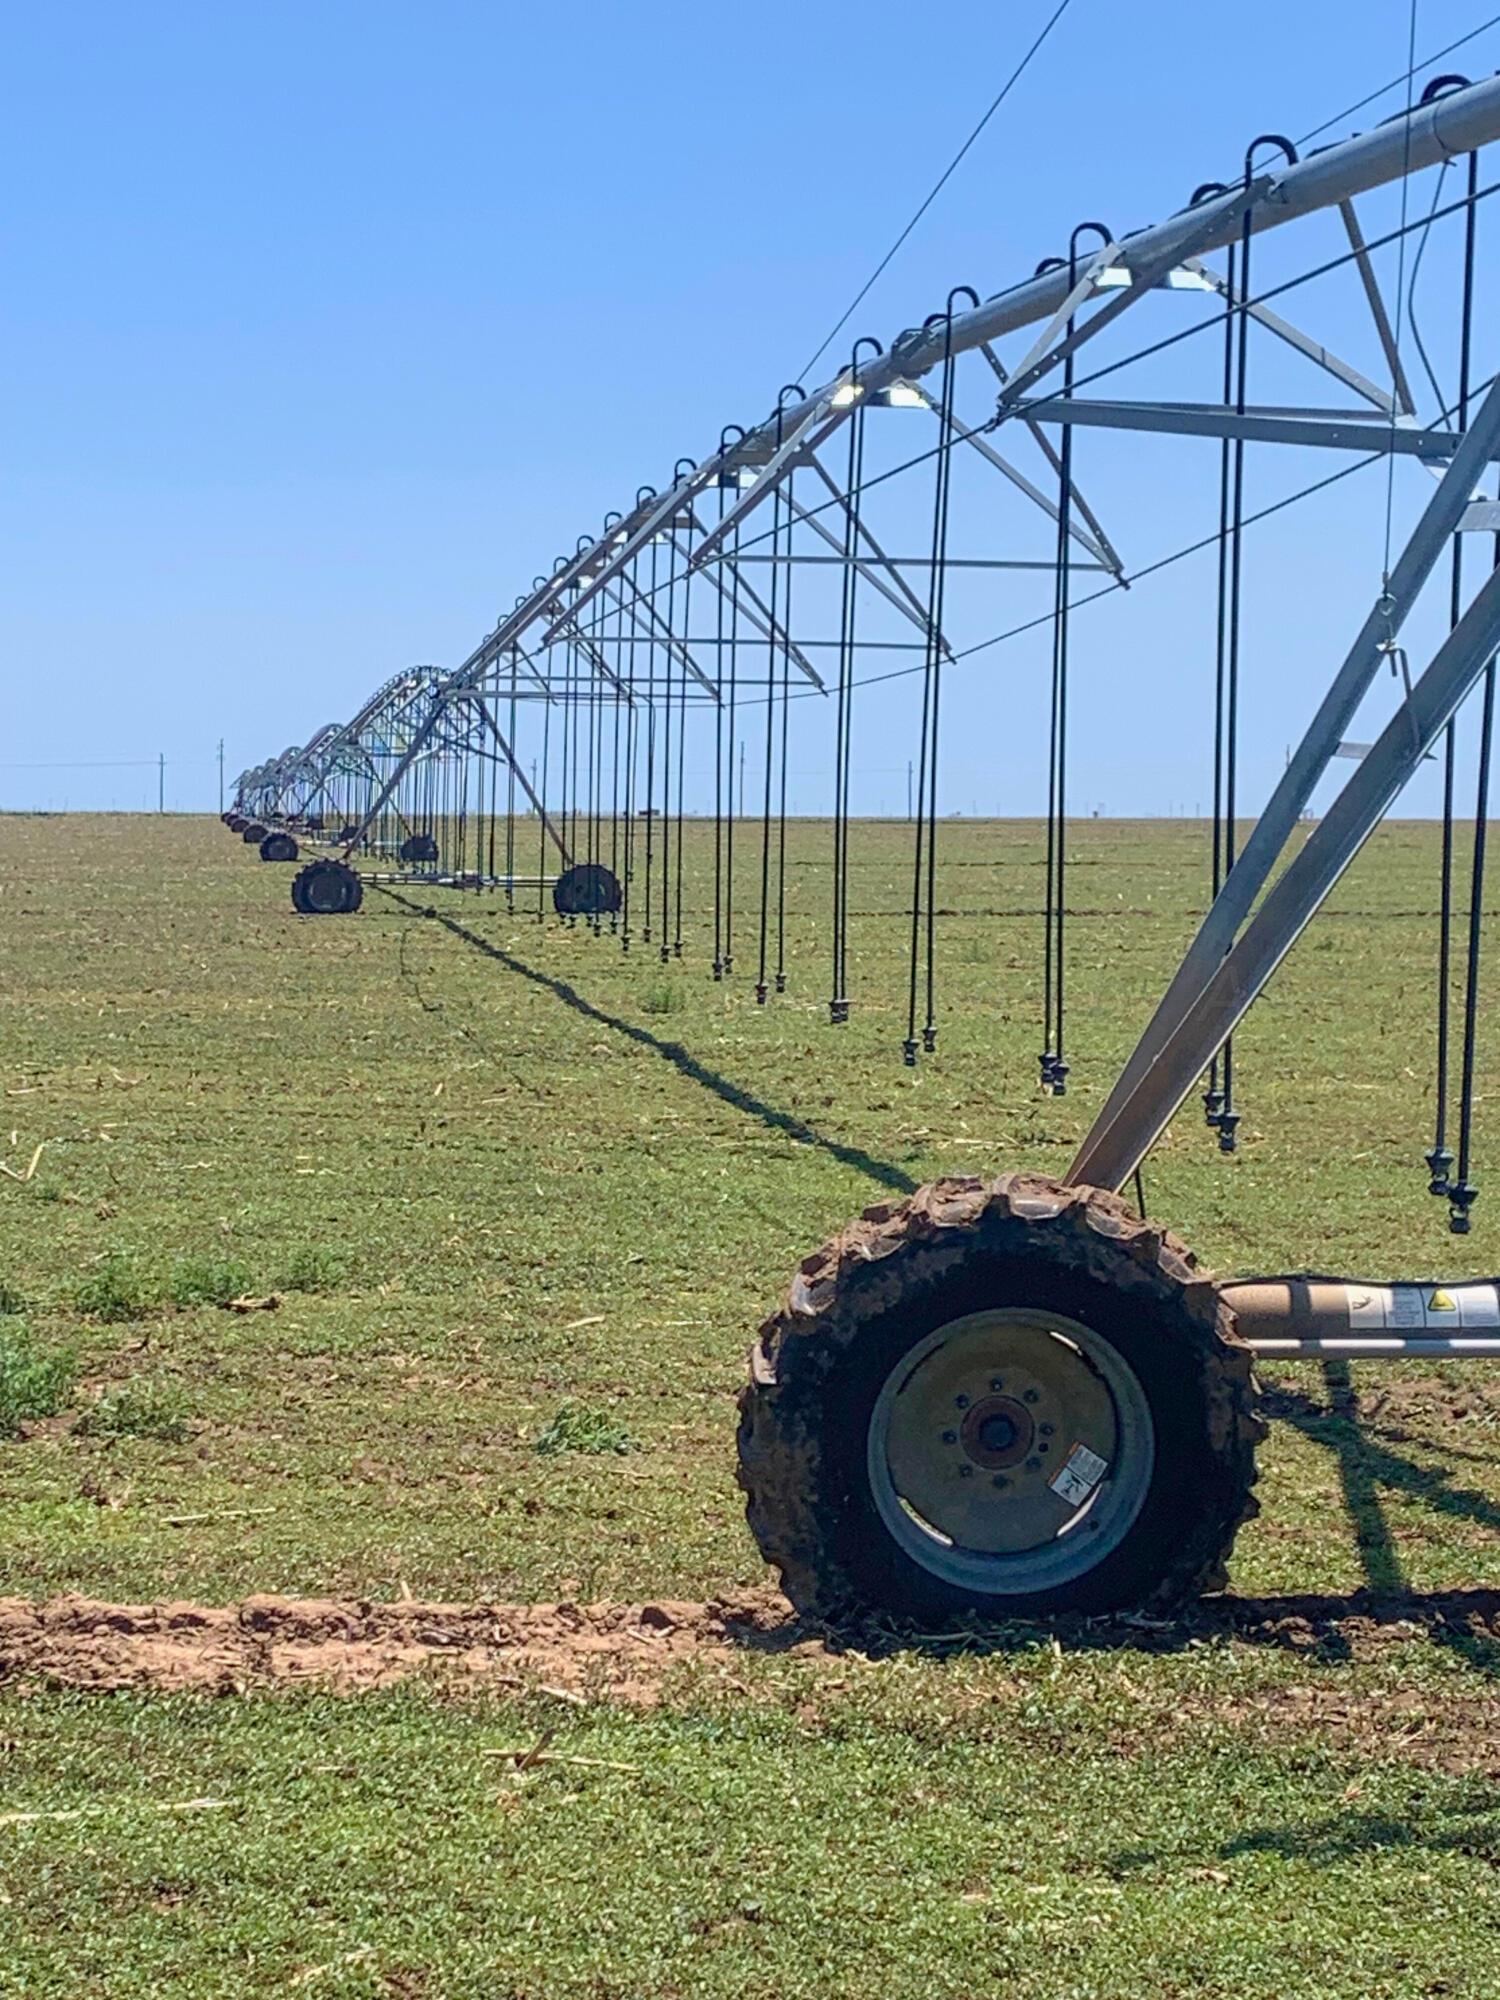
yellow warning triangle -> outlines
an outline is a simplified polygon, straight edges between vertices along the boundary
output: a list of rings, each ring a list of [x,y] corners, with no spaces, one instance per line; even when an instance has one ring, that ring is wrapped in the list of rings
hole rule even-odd
[[[1457,1303],[1449,1292],[1439,1289],[1433,1291],[1429,1301],[1429,1309],[1438,1312],[1452,1312],[1457,1311]]]

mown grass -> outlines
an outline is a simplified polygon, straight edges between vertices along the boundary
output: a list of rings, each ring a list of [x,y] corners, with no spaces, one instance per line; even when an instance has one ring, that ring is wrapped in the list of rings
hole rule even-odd
[[[8,819],[1,828],[3,1156],[31,1181],[0,1180],[0,1264],[41,1352],[77,1354],[80,1412],[0,1442],[7,1589],[223,1600],[257,1589],[446,1597],[700,1597],[762,1578],[733,1487],[731,1399],[748,1335],[804,1251],[871,1199],[941,1172],[1064,1165],[1203,905],[1204,829],[1087,821],[1073,831],[1071,1094],[1038,1097],[1040,828],[959,823],[943,830],[940,1054],[904,1070],[903,828],[857,828],[852,1023],[826,1027],[827,828],[792,830],[787,995],[756,1008],[754,923],[740,912],[734,979],[715,986],[701,916],[680,963],[471,896],[370,897],[355,920],[295,921],[286,883],[209,821]],[[1331,1746],[1294,1706],[1282,1731],[1224,1715],[1184,1732],[1171,1719],[1193,1657],[1046,1651],[966,1664],[894,1659],[764,1701],[765,1661],[746,1662],[746,1696],[686,1686],[652,1720],[590,1711],[573,1747],[643,1766],[640,1780],[549,1777],[515,1800],[477,1749],[535,1718],[408,1697],[339,1704],[8,1701],[3,1811],[90,1804],[85,1819],[5,1825],[0,1992],[275,1992],[313,1965],[317,1992],[1484,1994],[1500,1988],[1484,1761],[1416,1768],[1369,1738]],[[1486,1105],[1474,1235],[1451,1240],[1425,1182],[1436,839],[1432,828],[1388,826],[1240,1035],[1243,1151],[1221,1160],[1194,1114],[1181,1116],[1146,1170],[1148,1201],[1219,1268],[1464,1275],[1499,1267]],[[1419,1377],[1282,1369],[1259,1520],[1242,1536],[1235,1583],[1259,1593],[1426,1592],[1492,1583],[1500,1512],[1500,1396],[1488,1371],[1452,1368]],[[1405,1731],[1485,1697],[1498,1667],[1484,1648],[1416,1641],[1391,1668],[1226,1644],[1212,1658],[1240,1696],[1275,1702],[1292,1672],[1383,1718],[1414,1687]],[[536,1450],[563,1406],[605,1415],[635,1450]],[[146,1385],[177,1422],[106,1427],[80,1420]],[[232,1794],[235,1807],[179,1818],[146,1811],[152,1795]],[[687,904],[702,913],[709,852],[694,828]],[[1480,1078],[1500,1051],[1486,1010]]]

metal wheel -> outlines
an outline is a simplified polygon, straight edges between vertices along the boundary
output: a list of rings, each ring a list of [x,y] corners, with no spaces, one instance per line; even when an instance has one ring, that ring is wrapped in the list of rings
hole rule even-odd
[[[362,904],[364,886],[356,872],[345,864],[335,860],[321,859],[306,865],[293,879],[291,891],[293,906],[301,915],[353,914]]]
[[[1235,1337],[1231,1314],[1184,1246],[1110,1194],[1022,1174],[991,1181],[941,1181],[900,1202],[880,1203],[803,1263],[783,1307],[762,1326],[740,1405],[740,1474],[750,1527],[797,1609],[831,1622],[948,1630],[955,1620],[1031,1618],[1168,1607],[1223,1585],[1236,1527],[1253,1512],[1254,1448],[1261,1435],[1247,1349]]]
[[[1081,1323],[1061,1315],[1006,1308],[970,1314],[938,1328],[892,1368],[877,1398],[868,1430],[867,1461],[872,1496],[882,1520],[901,1548],[934,1576],[959,1587],[995,1595],[1051,1589],[1089,1571],[1117,1547],[1146,1500],[1155,1459],[1155,1432],[1141,1383],[1117,1350]]]

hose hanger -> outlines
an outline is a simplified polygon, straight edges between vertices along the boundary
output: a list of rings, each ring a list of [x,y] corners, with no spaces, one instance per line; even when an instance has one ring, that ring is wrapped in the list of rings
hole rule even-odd
[[[777,937],[774,991],[783,995],[787,987],[786,958],[786,832],[788,799],[791,638],[794,568],[792,557],[795,532],[794,486],[795,462],[787,467],[785,486],[785,568],[783,581],[779,646],[781,716],[780,739],[780,779],[777,877]],[[804,403],[807,393],[798,383],[783,386],[778,401],[778,414],[783,410],[788,396]],[[783,565],[772,561],[772,582]],[[771,620],[774,636],[777,621]]]
[[[730,557],[729,590],[716,588],[716,650],[715,679],[721,695],[715,706],[714,839],[714,943],[712,975],[716,983],[724,978],[728,928],[726,899],[732,863],[732,762],[734,737],[733,660],[738,620],[738,574],[734,559],[738,534]],[[737,490],[737,480],[722,468],[731,442],[741,442],[747,434],[744,427],[731,424],[721,430],[718,449],[721,468],[718,480],[719,520],[723,520],[730,490]],[[724,770],[726,722],[728,726],[728,751],[731,761],[728,792],[731,811],[726,829],[725,808],[726,790]],[[726,680],[726,644],[730,666],[728,677],[729,698],[727,719],[724,695]]]
[[[951,485],[956,357],[952,341],[955,303],[965,297],[976,310],[980,300],[972,288],[960,285],[949,292],[943,311],[928,318],[923,331],[941,326],[943,345],[938,402],[939,442],[934,457],[933,522],[925,635],[918,791],[914,847],[907,1033],[902,1052],[907,1066],[916,1065],[919,946],[925,946],[925,1015],[920,1045],[928,1054],[936,1051],[935,958],[937,787],[943,625]]]
[[[769,958],[774,764],[779,720],[781,745],[777,992],[785,992],[784,941],[784,897],[786,766],[789,696],[789,658],[778,616],[783,527],[791,521],[794,469],[789,466],[771,494],[772,518],[770,533],[771,571],[768,598],[766,733],[763,786],[758,978],[755,993],[757,1004],[765,1006],[769,993]],[[779,452],[783,443],[788,398],[806,401],[806,391],[796,383],[784,385],[779,394],[775,414],[775,450]],[[780,714],[778,718],[778,684],[780,691]],[[789,568],[785,590],[790,590]]]
[[[617,591],[613,596],[612,609],[601,622],[607,627],[612,616],[614,627],[612,639],[606,631],[604,643],[607,651],[612,645],[612,664],[616,684],[615,688],[612,766],[610,852],[609,868],[616,881],[620,879],[620,841],[622,728],[628,720],[628,697],[624,695],[624,610]],[[606,546],[623,516],[617,511],[611,511],[603,521],[603,536]],[[610,931],[617,935],[620,919],[618,908],[610,911]]]
[[[850,415],[841,558],[841,595],[834,753],[834,821],[832,943],[832,988],[829,1005],[830,1025],[846,1025],[851,1011],[848,987],[848,905],[850,792],[856,617],[859,575],[860,495],[863,479],[865,398],[856,396]],[[866,335],[856,340],[851,349],[847,381],[857,383],[861,349],[868,348],[873,356],[884,354],[880,341]]]
[[[639,620],[634,608],[640,596],[639,579],[639,550],[632,557],[621,580],[621,598],[631,606],[627,644],[627,697],[629,705],[626,728],[627,744],[625,766],[624,841],[624,870],[622,886],[621,936],[622,952],[628,953],[633,934],[631,927],[631,892],[635,871],[638,772],[641,732],[635,700],[639,638]],[[653,486],[638,487],[635,504],[637,510],[657,495]],[[649,737],[651,708],[648,684],[647,731]],[[646,663],[648,678],[651,670],[651,654],[648,647]],[[648,893],[646,937],[649,941],[649,897]]]
[[[536,920],[540,925],[545,919],[544,893],[542,883],[547,867],[547,804],[551,796],[550,781],[551,755],[551,665],[553,648],[550,644],[546,650],[544,678],[548,691],[543,703],[543,726],[539,796],[543,808],[538,815],[538,838],[539,842]],[[547,578],[539,576],[533,580],[533,591],[545,589]]]
[[[685,541],[681,553],[682,575],[682,645],[685,657],[679,669],[676,753],[676,816],[672,874],[673,912],[670,951],[668,945],[667,878],[668,870],[664,851],[662,960],[682,957],[684,792],[685,786],[685,747],[687,712],[687,679],[686,649],[691,635],[690,609],[693,572],[692,557],[696,516],[690,502],[684,527]],[[697,467],[691,458],[681,458],[674,468],[674,487],[691,478]],[[675,630],[673,597],[669,596],[668,624],[669,632]],[[678,549],[674,533],[672,543],[674,557]]]
[[[1039,1058],[1040,1088],[1051,1096],[1065,1096],[1069,1070],[1065,1050],[1065,952],[1067,763],[1074,438],[1072,425],[1064,425],[1058,448],[1058,503],[1054,568],[1053,644],[1049,716],[1048,794],[1044,901],[1044,1046]],[[1078,286],[1081,239],[1093,234],[1104,248],[1116,240],[1110,230],[1098,222],[1083,222],[1071,232],[1066,266],[1070,296]],[[1062,360],[1062,398],[1072,395],[1075,378],[1075,356],[1071,345]],[[1071,342],[1077,314],[1069,316],[1062,337]]]

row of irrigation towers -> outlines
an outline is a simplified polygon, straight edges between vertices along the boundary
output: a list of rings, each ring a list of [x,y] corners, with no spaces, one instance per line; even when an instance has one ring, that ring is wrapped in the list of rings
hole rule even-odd
[[[1197,1089],[1224,1151],[1237,1143],[1231,1033],[1423,761],[1440,763],[1444,803],[1436,993],[1437,1113],[1427,1167],[1456,1232],[1468,1231],[1487,796],[1500,618],[1500,385],[1481,237],[1485,147],[1500,137],[1500,82],[1445,75],[1410,85],[1407,109],[1367,132],[1308,153],[1268,132],[1164,221],[1123,234],[1089,219],[1026,280],[987,298],[965,285],[888,344],[862,337],[821,387],[786,384],[761,422],[735,425],[578,539],[455,668],[397,673],[354,716],[239,777],[229,823],[269,859],[301,860],[292,901],[307,916],[351,913],[371,883],[491,893],[667,959],[698,950],[715,980],[750,975],[763,1004],[784,988],[788,779],[823,749],[829,870],[821,966],[831,1027],[850,1019],[850,868],[860,836],[861,747],[904,706],[913,770],[905,1061],[935,1049],[942,769],[969,662],[1005,643],[1037,647],[1047,682],[1041,1089],[1066,1091],[1070,773],[1079,703],[1078,626],[1085,603],[1138,601],[1160,572],[1202,556],[1204,616],[1190,631],[1176,598],[1160,641],[1212,698],[1208,912],[1062,1181],[948,1182],[870,1214],[805,1265],[785,1310],[763,1330],[742,1412],[741,1475],[755,1532],[799,1604],[944,1619],[964,1610],[1094,1608],[1177,1598],[1214,1581],[1248,1499],[1257,1431],[1246,1354],[1500,1355],[1497,1287],[1202,1281],[1181,1246],[1118,1199],[1167,1123]],[[1254,530],[1291,507],[1354,493],[1362,470],[1379,482],[1385,526],[1305,730],[1247,833],[1238,782],[1243,670],[1277,577],[1247,578]],[[1178,454],[1205,511],[1179,544],[1127,564],[1126,543],[1174,514],[1175,471],[1132,498],[1152,454]],[[712,820],[712,912],[684,910],[684,836]],[[1269,501],[1246,473],[1290,463],[1295,477]],[[1349,775],[1309,832],[1300,824],[1333,769]],[[1455,840],[1461,791],[1473,801],[1473,839]],[[1346,573],[1330,542],[1329,589]]]

